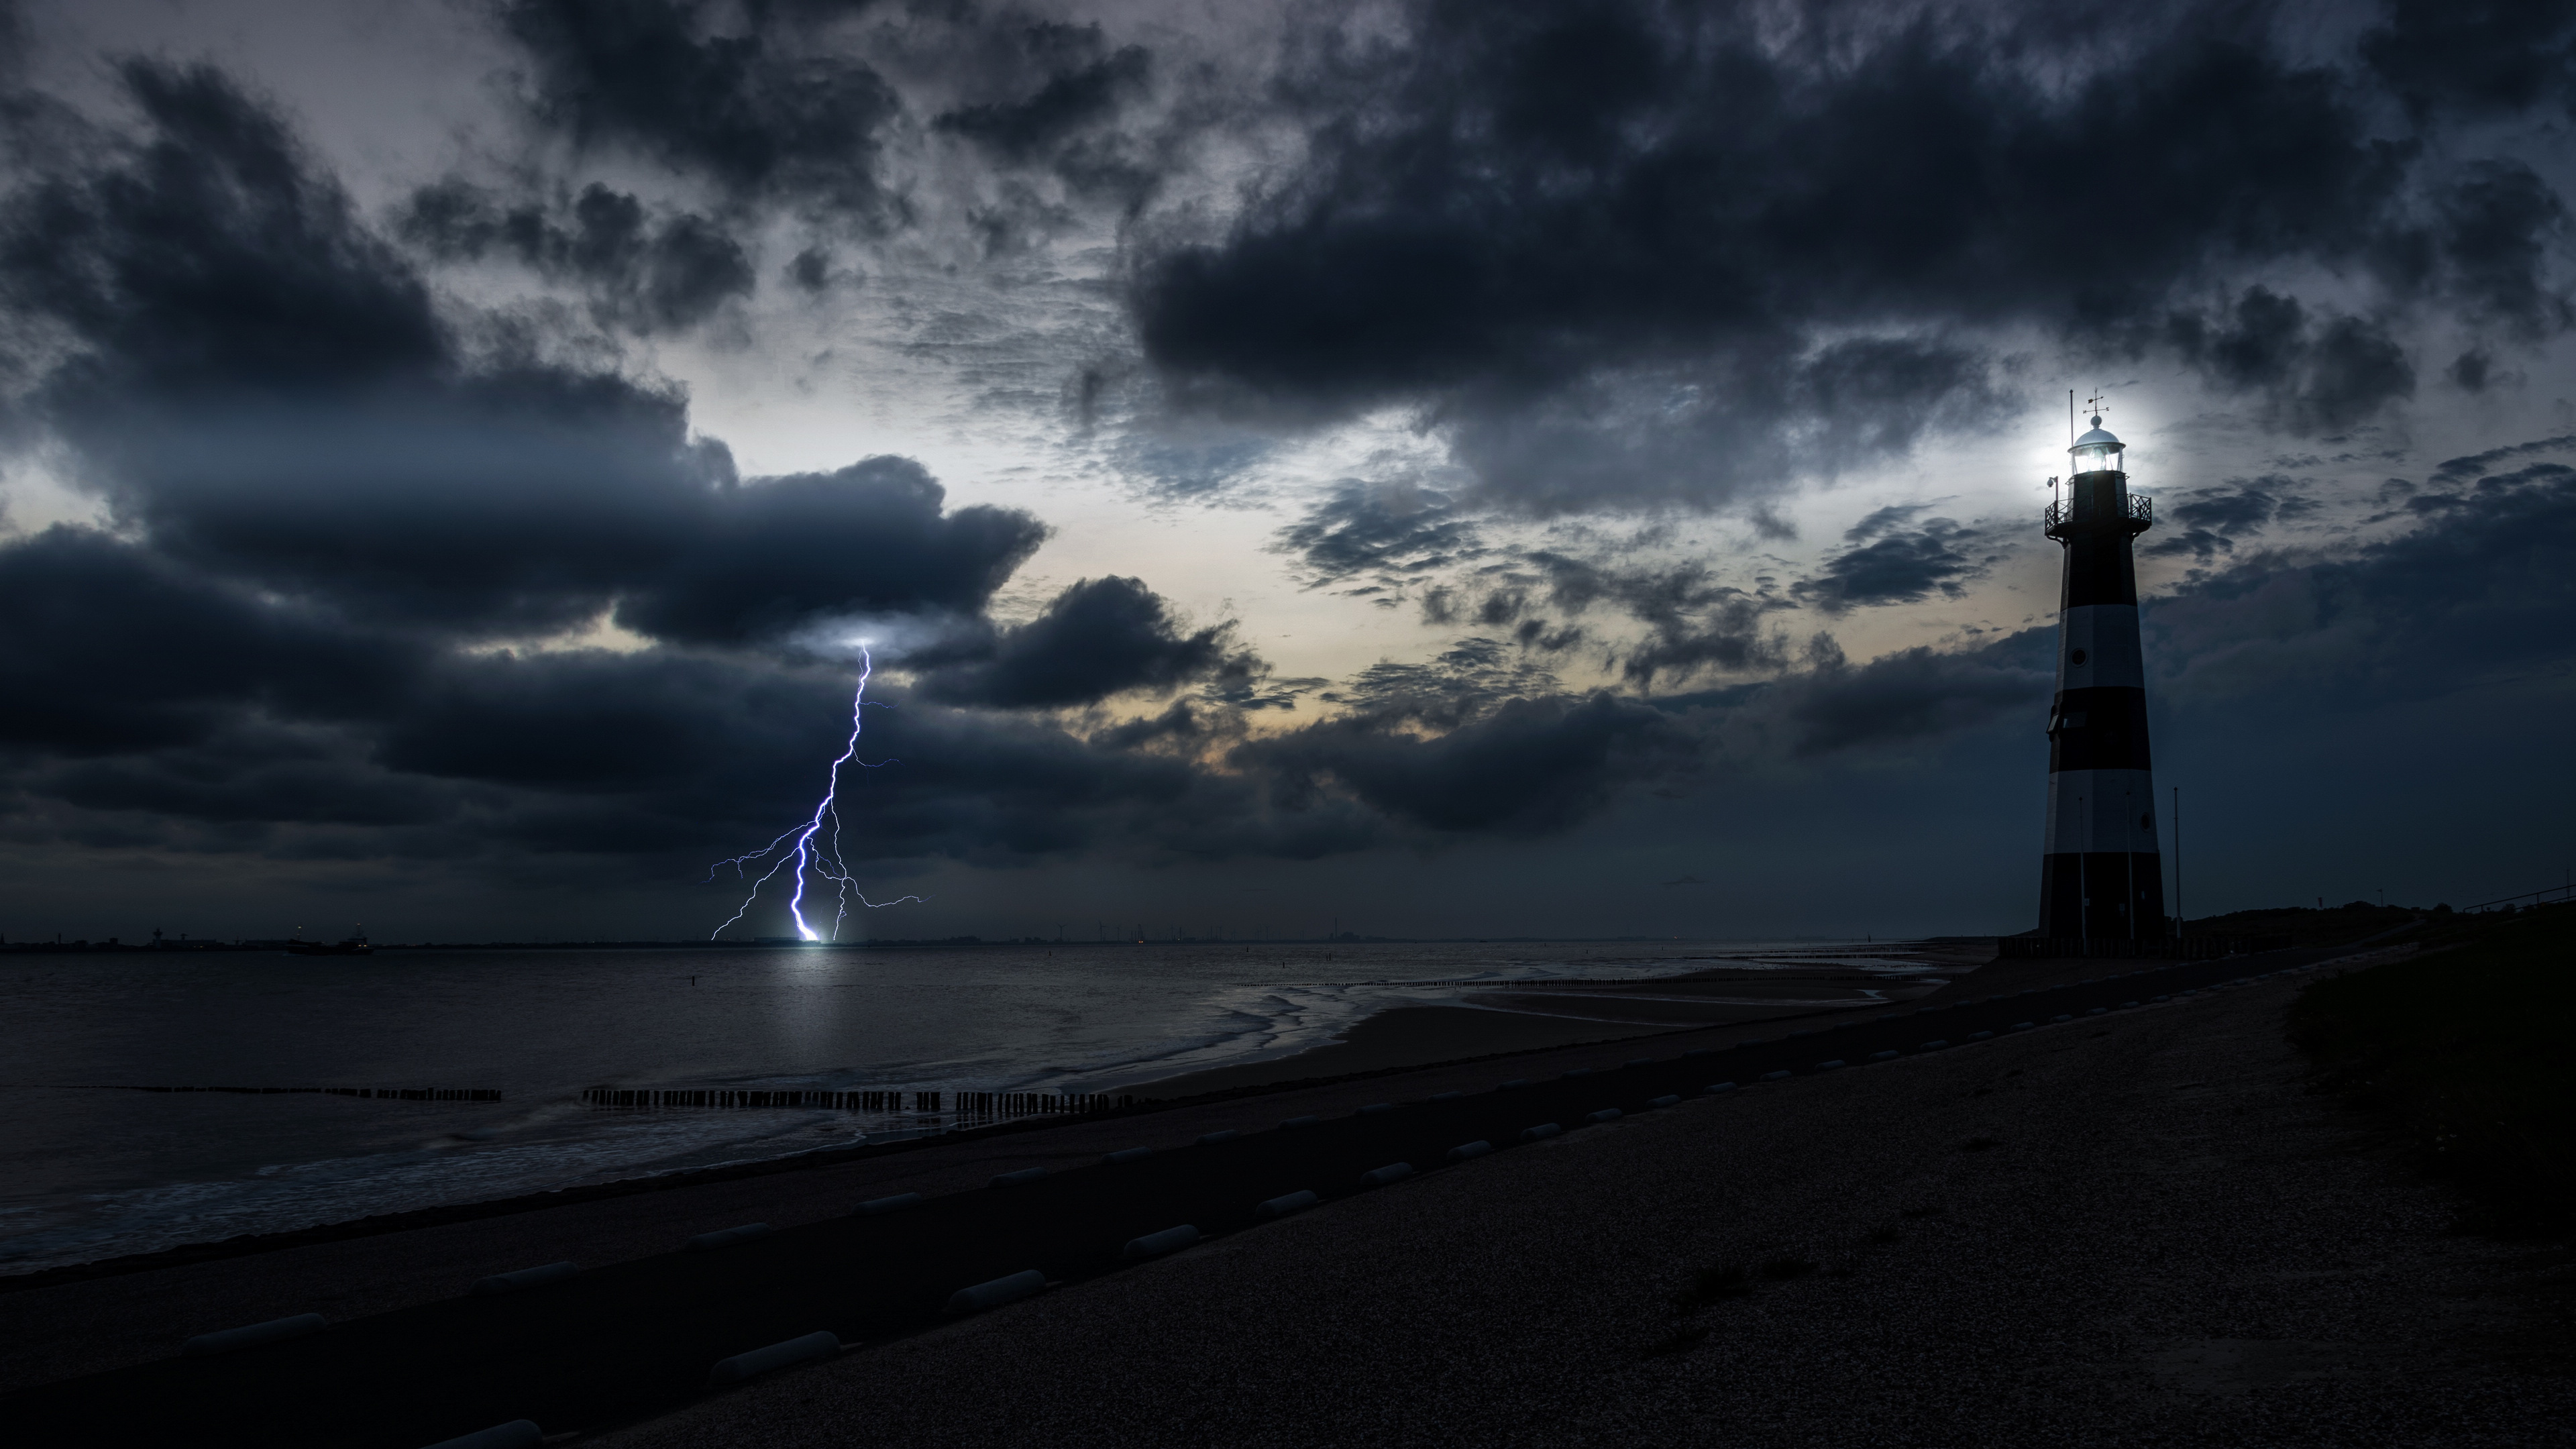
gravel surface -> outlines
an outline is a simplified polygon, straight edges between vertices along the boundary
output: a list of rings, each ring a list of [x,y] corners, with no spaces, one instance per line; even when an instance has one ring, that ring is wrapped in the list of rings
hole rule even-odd
[[[626,1446],[1081,1445],[1607,1444],[1898,1445],[2576,1445],[2566,1245],[2506,1245],[2453,1233],[2447,1198],[2411,1177],[2370,1123],[2305,1088],[2302,1066],[2280,1032],[2297,976],[1640,1114],[1399,1184],[932,1332],[787,1373],[592,1441]]]

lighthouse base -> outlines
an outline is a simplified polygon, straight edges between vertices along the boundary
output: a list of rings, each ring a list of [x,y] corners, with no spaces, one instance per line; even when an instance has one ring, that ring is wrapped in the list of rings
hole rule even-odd
[[[2160,854],[2153,852],[2052,853],[2044,856],[2039,932],[2042,936],[2106,939],[2163,940],[2169,926],[2163,912]]]

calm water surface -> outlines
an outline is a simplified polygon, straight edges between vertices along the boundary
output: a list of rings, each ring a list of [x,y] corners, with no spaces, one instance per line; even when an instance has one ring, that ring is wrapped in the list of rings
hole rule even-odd
[[[1102,1092],[1200,1068],[1305,1049],[1384,1005],[1448,1000],[1458,988],[1423,981],[1669,975],[1776,948],[1809,953],[1830,942],[1265,946],[1172,944],[958,949],[399,951],[354,960],[253,954],[0,957],[7,1049],[0,1075],[0,1274],[422,1207],[800,1151],[940,1127],[939,1121],[815,1111],[621,1112],[583,1107],[577,1094],[588,1085]],[[162,1095],[116,1089],[167,1085],[499,1088],[500,1103],[426,1103],[311,1096]],[[1865,970],[1911,970],[1862,957]]]

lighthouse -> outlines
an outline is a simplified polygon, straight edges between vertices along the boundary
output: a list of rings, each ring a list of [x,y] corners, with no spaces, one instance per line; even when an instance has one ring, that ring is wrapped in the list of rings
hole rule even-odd
[[[2048,723],[2049,777],[2039,935],[2061,939],[2150,941],[2166,936],[2132,544],[2152,523],[2152,500],[2128,493],[2123,443],[2104,427],[2097,411],[2087,432],[2073,442],[2068,493],[2045,510],[2044,533],[2063,547],[2064,561],[2056,687]]]

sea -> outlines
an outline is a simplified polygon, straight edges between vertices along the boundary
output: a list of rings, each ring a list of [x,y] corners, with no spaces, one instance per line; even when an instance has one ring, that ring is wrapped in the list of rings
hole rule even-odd
[[[1723,965],[1807,970],[1860,942],[1038,944],[940,949],[834,948],[409,949],[341,959],[258,953],[11,954],[0,959],[0,1275],[191,1244],[948,1130],[953,1121],[935,1114],[797,1109],[636,1111],[585,1105],[588,1087],[1017,1092],[1114,1093],[1176,1074],[1292,1053],[1328,1041],[1367,1014],[1393,1005],[1450,1003],[1475,986],[1540,978],[1654,978]],[[500,1094],[482,1101],[148,1089],[175,1087],[433,1089]],[[1854,948],[1848,966],[1898,977],[1927,969]]]

